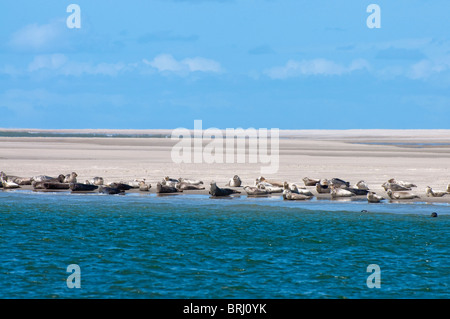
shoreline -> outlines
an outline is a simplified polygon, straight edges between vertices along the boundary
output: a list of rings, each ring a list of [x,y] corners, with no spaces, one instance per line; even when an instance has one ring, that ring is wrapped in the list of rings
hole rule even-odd
[[[105,184],[113,182],[128,182],[139,179],[151,184],[153,192],[157,182],[168,176],[172,178],[185,178],[202,180],[209,188],[209,182],[214,180],[222,188],[235,174],[241,178],[243,186],[253,186],[255,179],[262,175],[268,179],[303,185],[302,178],[307,177],[317,179],[339,178],[350,182],[352,186],[362,179],[369,185],[369,189],[386,198],[386,192],[380,186],[390,178],[415,183],[418,186],[411,191],[420,196],[420,201],[427,202],[450,203],[450,194],[440,198],[426,198],[425,189],[428,185],[435,191],[445,190],[450,182],[450,130],[281,130],[279,144],[279,167],[278,172],[267,176],[261,173],[261,168],[269,165],[258,163],[186,163],[174,163],[171,157],[171,151],[177,142],[169,138],[153,138],[117,137],[113,138],[85,137],[16,137],[0,136],[0,170],[9,175],[24,177],[30,177],[42,174],[52,176],[74,172],[78,174],[77,180],[82,183],[96,176],[104,177]],[[160,133],[170,130],[109,130],[108,132],[124,133],[124,131]],[[84,130],[45,130],[50,131],[79,133]],[[196,194],[204,194],[209,192],[192,191]],[[14,129],[0,129],[0,131],[14,131]],[[417,147],[424,142],[427,147]],[[106,130],[88,130],[93,132]]]

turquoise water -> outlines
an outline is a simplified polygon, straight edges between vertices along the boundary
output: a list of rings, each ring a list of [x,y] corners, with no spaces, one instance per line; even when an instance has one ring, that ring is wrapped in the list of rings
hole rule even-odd
[[[283,201],[280,197],[268,198],[249,198],[245,196],[228,199],[212,199],[203,195],[176,195],[159,197],[154,194],[128,194],[124,196],[112,196],[92,194],[38,193],[22,191],[0,191],[0,298],[253,298],[289,299],[306,298],[450,298],[450,275],[449,256],[450,206],[445,204],[369,204],[365,201],[340,202],[324,200],[305,202]],[[375,263],[381,268],[381,288],[367,288],[367,266]],[[66,280],[70,274],[66,271],[69,264],[78,264],[81,270],[81,288],[68,289]],[[431,212],[438,212],[438,218],[430,218]]]

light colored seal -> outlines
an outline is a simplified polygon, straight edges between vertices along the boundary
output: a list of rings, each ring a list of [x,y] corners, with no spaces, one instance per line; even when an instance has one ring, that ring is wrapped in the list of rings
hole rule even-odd
[[[395,191],[395,192],[388,188],[387,193],[390,199],[409,199],[420,198],[419,196],[411,192],[407,191]]]
[[[427,197],[443,197],[445,195],[450,194],[446,191],[433,191],[431,187],[427,186],[426,189],[426,193]]]
[[[258,179],[257,177],[257,182],[265,182],[271,184],[273,186],[279,187],[283,187],[284,183],[284,182],[269,180],[268,180],[262,176],[261,175]]]
[[[367,195],[367,199],[369,203],[378,203],[385,199],[385,198],[379,195],[378,195],[374,192],[368,192]]]
[[[336,198],[349,197],[355,196],[356,195],[348,190],[339,188],[332,187],[330,193],[332,198]]]
[[[312,179],[308,177],[304,177],[303,180],[303,181],[306,187],[307,186],[315,186],[318,182],[319,184],[321,180],[319,179]]]
[[[266,189],[253,186],[246,186],[243,188],[246,193],[247,193],[248,196],[266,196],[272,194]]]
[[[150,190],[151,186],[150,184],[146,184],[145,181],[145,179],[139,183],[139,189],[140,191],[144,191],[145,192]]]
[[[364,180],[361,180],[356,183],[355,188],[361,189],[364,190],[369,190],[369,186],[368,185]]]
[[[76,172],[72,172],[72,173],[65,176],[63,183],[77,183],[77,176],[78,176]]]
[[[181,183],[177,183],[176,186],[177,189],[182,191],[185,190],[203,190],[206,188],[201,184],[192,184],[184,182],[179,182]]]
[[[182,190],[179,190],[175,187],[167,185],[163,185],[162,183],[158,182],[156,186],[156,193],[160,193],[158,194],[165,193],[171,193],[182,192]]]
[[[316,183],[316,189],[317,193],[322,194],[330,193],[332,188],[327,185],[323,185],[320,183]]]
[[[310,196],[302,194],[293,193],[293,192],[289,190],[285,190],[283,193],[283,199],[286,200],[307,200],[312,198],[312,196]]]
[[[238,175],[234,175],[234,177],[230,179],[226,185],[232,187],[240,187],[242,183],[242,182],[239,176]]]
[[[395,191],[410,191],[411,189],[411,188],[403,186],[399,184],[395,183],[386,182],[381,185],[385,190],[386,191],[390,190]]]
[[[413,183],[409,182],[399,181],[395,180],[395,178],[392,178],[388,180],[388,183],[391,183],[400,185],[404,187],[409,188],[417,187],[418,186]]]
[[[188,179],[184,178],[180,178],[178,179],[179,183],[181,183],[193,185],[203,185],[203,181],[199,180]]]

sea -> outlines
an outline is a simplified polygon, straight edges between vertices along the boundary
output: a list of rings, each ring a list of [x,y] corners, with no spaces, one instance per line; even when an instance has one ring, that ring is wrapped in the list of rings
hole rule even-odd
[[[227,198],[211,198],[207,195],[166,195],[131,193],[124,195],[45,193],[22,190],[0,191],[0,299],[69,299],[73,298],[116,299],[400,299],[448,299],[450,295],[450,204],[390,203],[369,204],[366,200],[336,200],[284,201],[281,196],[258,198],[239,196]],[[438,217],[430,217],[434,211]]]

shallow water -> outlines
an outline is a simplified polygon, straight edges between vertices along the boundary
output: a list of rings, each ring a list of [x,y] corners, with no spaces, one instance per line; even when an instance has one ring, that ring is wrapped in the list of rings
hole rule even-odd
[[[128,194],[124,196],[112,196],[92,194],[39,193],[17,192],[0,192],[0,281],[2,285],[0,298],[290,298],[449,298],[450,273],[449,254],[450,206],[446,204],[369,204],[365,201],[355,202],[316,200],[305,202],[283,201],[280,197],[266,198],[248,198],[244,196],[227,199],[212,199],[204,195],[176,195],[159,197],[154,194]],[[66,279],[71,274],[66,271],[69,264],[78,264],[81,270],[81,288],[68,289]],[[378,264],[381,270],[381,288],[368,288],[366,281],[370,273],[366,268],[371,264]],[[431,219],[430,212],[437,212],[439,217]]]

